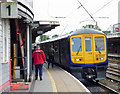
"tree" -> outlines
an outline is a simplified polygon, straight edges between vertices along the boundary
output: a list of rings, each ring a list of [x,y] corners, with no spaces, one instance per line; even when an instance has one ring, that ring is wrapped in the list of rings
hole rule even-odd
[[[112,31],[102,31],[103,33],[107,35],[108,34]]]
[[[43,41],[50,39],[49,38],[49,37],[45,35],[41,35],[40,38],[40,42]]]
[[[96,26],[97,28],[97,30],[102,31],[100,28],[101,27],[99,27],[95,25],[89,24],[85,26],[82,27],[85,28],[91,28],[96,29]]]
[[[91,28],[96,29],[96,25],[88,24],[90,25],[83,26],[83,28]],[[112,31],[103,31],[100,29],[101,28],[97,26],[97,30],[101,31],[105,34],[107,35],[107,34],[111,32]]]
[[[54,38],[55,38],[59,36],[59,35],[56,34],[51,37]]]

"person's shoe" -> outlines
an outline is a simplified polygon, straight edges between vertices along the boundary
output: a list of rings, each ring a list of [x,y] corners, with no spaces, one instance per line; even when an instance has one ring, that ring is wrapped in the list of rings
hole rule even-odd
[[[40,80],[42,80],[42,77],[40,77]]]

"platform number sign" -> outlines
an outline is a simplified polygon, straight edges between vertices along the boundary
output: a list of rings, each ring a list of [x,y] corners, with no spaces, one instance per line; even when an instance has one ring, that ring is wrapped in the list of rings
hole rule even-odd
[[[15,2],[4,2],[6,3],[1,3],[1,18],[17,18],[18,14],[17,3]]]
[[[11,5],[9,5],[6,7],[8,10],[8,16],[12,15],[11,14]]]

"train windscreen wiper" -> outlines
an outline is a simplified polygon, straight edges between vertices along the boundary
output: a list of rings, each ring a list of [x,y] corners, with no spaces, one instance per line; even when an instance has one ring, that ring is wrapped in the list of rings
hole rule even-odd
[[[81,45],[80,45],[76,55],[79,55],[77,54],[81,51],[79,51],[81,47]]]
[[[96,46],[98,45],[95,45],[100,54],[101,54],[100,49]]]

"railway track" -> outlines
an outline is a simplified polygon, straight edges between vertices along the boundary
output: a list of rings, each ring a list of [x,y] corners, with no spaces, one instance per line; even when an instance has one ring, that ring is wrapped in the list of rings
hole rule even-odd
[[[95,92],[105,93],[109,92],[109,94],[120,94],[120,63],[115,61],[116,62],[110,62],[109,60],[109,64],[106,72],[106,79],[104,80],[102,80],[97,83],[95,81],[93,82],[83,82],[83,83],[90,91],[90,92],[94,93]]]
[[[120,94],[120,62],[117,62],[117,60],[112,60],[114,61],[109,61],[108,66],[106,73],[106,79],[104,80],[99,81],[99,82],[108,87],[111,88],[117,92],[119,92],[119,94]]]
[[[106,88],[110,91],[112,92],[110,93],[118,94],[120,93],[111,88],[99,82],[98,84],[101,85],[101,86]]]
[[[120,63],[116,62],[113,62],[109,61],[108,66],[106,73],[106,77],[109,79],[113,80],[117,82],[120,82]]]
[[[117,82],[120,82],[120,71],[119,67],[115,67],[111,66],[113,67],[109,66],[107,69],[106,73],[106,77],[109,79],[113,80]]]
[[[105,93],[112,94],[119,94],[119,93],[105,85],[99,82],[98,83],[95,81],[82,81],[83,84],[87,87],[90,92],[94,94],[95,93],[104,93],[107,94]]]

